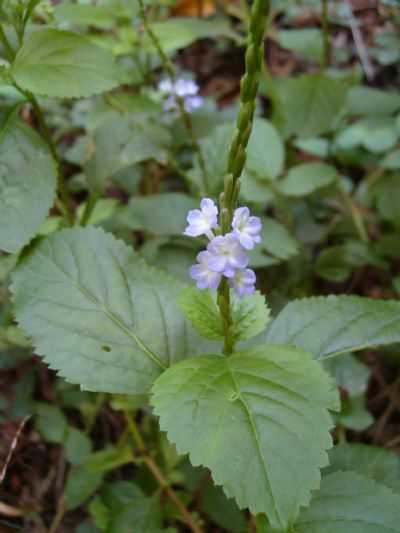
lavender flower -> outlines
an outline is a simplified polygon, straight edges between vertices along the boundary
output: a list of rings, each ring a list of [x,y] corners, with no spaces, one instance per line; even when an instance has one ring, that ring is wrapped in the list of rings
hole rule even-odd
[[[261,242],[260,232],[262,228],[262,224],[260,218],[255,216],[250,216],[250,210],[246,207],[241,207],[235,210],[232,223],[233,232],[237,237],[241,245],[248,250],[253,249],[255,244]]]
[[[218,209],[213,200],[207,198],[201,199],[200,207],[201,209],[190,210],[187,217],[188,225],[184,232],[184,235],[195,237],[205,235],[211,240],[215,237],[212,231],[213,228],[217,227],[218,223]]]
[[[242,298],[246,295],[250,295],[255,292],[255,288],[256,276],[253,270],[247,268],[239,270],[241,269],[236,270],[234,275],[229,281],[230,287],[234,289],[238,297]]]
[[[180,78],[175,81],[168,79],[163,79],[159,82],[158,89],[162,93],[167,97],[164,103],[164,110],[166,111],[177,110],[176,96],[183,98],[186,111],[191,112],[203,105],[203,98],[198,95],[199,87],[194,81],[189,79]]]
[[[190,269],[190,275],[192,279],[196,281],[196,284],[199,289],[204,289],[208,288],[213,289],[217,289],[221,280],[221,274],[210,269],[209,262],[213,257],[211,253],[207,251],[201,251],[197,256],[197,260],[199,264],[193,265]]]
[[[228,278],[232,278],[235,274],[235,270],[244,268],[249,264],[249,259],[244,249],[239,242],[237,237],[232,232],[223,236],[218,236],[212,239],[206,248],[212,255],[208,263],[211,270],[221,273]]]

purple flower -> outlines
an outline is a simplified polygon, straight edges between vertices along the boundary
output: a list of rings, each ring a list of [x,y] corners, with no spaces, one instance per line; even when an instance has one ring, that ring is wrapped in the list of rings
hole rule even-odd
[[[195,237],[206,234],[209,239],[213,239],[214,235],[211,230],[218,225],[218,209],[213,200],[206,198],[201,200],[200,205],[201,209],[190,210],[187,217],[188,225],[184,231],[184,235]]]
[[[213,271],[221,273],[226,277],[231,278],[234,276],[236,269],[241,269],[246,267],[249,263],[249,259],[244,249],[239,242],[237,237],[232,232],[223,236],[218,236],[212,239],[208,245],[207,249],[211,254],[212,256],[209,260],[209,266]]]
[[[245,268],[247,269],[237,270],[234,275],[229,281],[230,287],[234,289],[239,298],[242,298],[246,295],[250,295],[254,293],[255,289],[256,276],[253,270]]]
[[[164,111],[176,111],[178,107],[176,100],[176,96],[183,98],[186,111],[191,112],[197,109],[203,105],[203,98],[198,95],[199,87],[196,82],[190,79],[180,78],[175,81],[168,79],[162,79],[159,83],[158,87],[159,91],[167,97],[164,103]]]
[[[262,228],[262,224],[260,218],[255,216],[250,216],[250,210],[246,207],[241,207],[235,210],[232,223],[233,232],[237,237],[241,245],[248,250],[253,249],[255,244],[261,242],[260,232]]]
[[[190,269],[190,277],[197,282],[195,283],[199,289],[204,289],[208,288],[213,289],[217,289],[221,280],[221,274],[210,269],[209,263],[213,256],[210,252],[206,251],[201,251],[197,256],[197,260],[199,264],[193,265]]]

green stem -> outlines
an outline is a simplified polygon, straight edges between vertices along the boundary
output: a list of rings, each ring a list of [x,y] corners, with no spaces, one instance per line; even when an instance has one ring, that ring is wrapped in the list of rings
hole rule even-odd
[[[193,151],[196,153],[203,180],[203,189],[202,194],[206,194],[209,190],[208,175],[205,161],[203,153],[194,131],[193,124],[190,114],[186,111],[184,98],[178,95],[175,95],[175,99],[183,122],[190,139]],[[139,0],[140,12],[144,28],[157,51],[167,75],[171,82],[174,83],[177,77],[175,69],[173,64],[163,49],[159,39],[150,26],[143,0]]]
[[[10,62],[14,59],[15,55],[15,53],[5,33],[4,29],[2,25],[0,25],[0,40],[2,43],[4,47],[5,53],[7,57],[7,58]]]
[[[31,104],[34,110],[43,137],[46,142],[57,165],[58,171],[58,186],[59,196],[63,206],[65,217],[71,226],[74,222],[74,216],[70,206],[70,199],[64,176],[61,169],[61,165],[51,133],[48,127],[42,110],[35,96],[31,93],[23,89],[14,81],[15,86],[27,99]]]
[[[247,47],[245,57],[245,72],[241,80],[240,101],[240,107],[233,139],[229,151],[227,175],[224,182],[224,190],[220,197],[220,207],[221,217],[220,222],[222,234],[226,234],[230,231],[233,214],[238,198],[240,187],[240,177],[246,161],[246,150],[252,129],[257,95],[264,57],[264,34],[270,9],[270,0],[255,0],[250,13]],[[224,328],[224,352],[227,356],[233,352],[234,344],[231,334],[232,319],[231,315],[229,286],[227,280],[223,280],[218,290],[218,297],[217,301]]]
[[[321,22],[323,34],[323,67],[326,68],[330,65],[331,52],[331,46],[330,31],[328,13],[329,15],[328,4],[328,0],[322,0],[322,14]]]
[[[140,453],[144,463],[150,471],[158,483],[160,487],[174,504],[179,511],[182,517],[182,519],[193,533],[203,533],[201,528],[197,524],[184,504],[172,488],[162,472],[146,448],[145,442],[137,426],[133,416],[127,411],[125,411],[125,417],[129,431],[137,448]]]
[[[81,218],[80,223],[81,226],[86,226],[88,223],[96,205],[98,200],[98,195],[93,193],[90,193],[88,198]]]

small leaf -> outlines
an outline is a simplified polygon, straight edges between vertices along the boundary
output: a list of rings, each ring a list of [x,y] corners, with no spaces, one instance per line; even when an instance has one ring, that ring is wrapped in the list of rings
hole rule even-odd
[[[354,296],[330,296],[307,298],[294,301],[288,304],[272,323],[266,334],[266,342],[276,344],[292,344],[313,354],[318,358],[330,357],[349,352],[376,346],[392,344],[400,341],[400,302],[376,300]]]
[[[14,274],[12,289],[17,318],[24,332],[33,338],[37,353],[43,355],[47,363],[70,382],[80,384],[83,389],[106,392],[138,394],[146,393],[157,376],[170,364],[190,354],[195,355],[202,346],[197,337],[185,321],[175,301],[183,285],[166,274],[149,266],[122,242],[97,227],[61,230],[41,242],[35,251],[23,261]]]
[[[85,467],[77,467],[70,472],[67,480],[64,494],[66,509],[70,510],[74,509],[84,503],[101,485],[103,481],[103,476],[101,473],[88,471]]]
[[[0,249],[13,253],[17,252],[34,237],[53,203],[55,197],[57,176],[56,165],[47,146],[43,142],[36,132],[19,119],[13,116],[4,124],[0,133]]]
[[[181,293],[178,299],[178,303],[187,318],[192,324],[195,329],[203,336],[211,339],[218,340],[224,337],[223,327],[217,305],[210,291],[206,290],[201,290],[194,287],[186,287]]]
[[[291,168],[286,176],[279,184],[279,188],[282,193],[288,196],[292,196],[296,197],[308,195],[320,189],[328,186],[335,182],[337,178],[337,172],[335,167],[322,163],[304,163]]]
[[[283,170],[285,154],[284,144],[276,128],[267,120],[260,118],[255,119],[247,150],[246,170],[256,175],[258,179],[270,180],[276,178]],[[243,180],[247,179],[244,175]]]
[[[40,402],[35,405],[35,409],[37,417],[36,424],[38,430],[42,436],[46,441],[59,444],[63,443],[67,434],[67,421],[61,409],[52,405]]]
[[[249,339],[259,334],[264,330],[270,319],[270,311],[266,304],[265,298],[258,290],[252,295],[241,300],[237,298],[233,297],[232,308],[232,318],[233,322],[231,334],[236,342]]]
[[[388,115],[393,113],[400,109],[400,95],[396,92],[391,92],[384,90],[363,86],[358,86],[350,89],[347,95],[347,109],[349,114],[354,115]]]
[[[90,455],[92,447],[90,438],[83,432],[71,426],[68,430],[64,445],[65,445],[65,455],[67,460],[74,465],[79,465],[84,463]]]
[[[319,468],[327,463],[326,449],[332,445],[329,430],[332,424],[327,409],[338,409],[338,396],[333,384],[317,362],[312,360],[310,355],[287,346],[265,346],[226,357],[211,355],[188,359],[168,369],[155,383],[152,390],[152,403],[156,413],[160,418],[160,425],[181,454],[189,453],[193,466],[203,465],[211,469],[215,483],[222,485],[227,496],[235,498],[241,508],[248,507],[253,514],[266,513],[273,527],[286,527],[294,521],[301,505],[307,505],[311,490],[319,486]]]
[[[87,38],[78,34],[50,28],[45,28],[33,32],[26,38],[22,47],[18,52],[11,69],[11,75],[22,88],[39,95],[63,98],[76,98],[89,96],[110,90],[119,84],[118,71],[112,55],[107,49],[95,45]]]
[[[354,472],[336,472],[323,478],[320,491],[315,494],[309,508],[302,511],[294,529],[297,533],[326,533],[331,531],[335,533],[393,533],[400,532],[400,496],[396,495],[388,488]]]

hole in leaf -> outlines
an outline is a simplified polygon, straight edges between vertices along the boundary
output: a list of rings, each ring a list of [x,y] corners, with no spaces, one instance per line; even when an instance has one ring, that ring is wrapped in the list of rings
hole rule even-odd
[[[102,348],[103,351],[107,352],[111,352],[111,347],[106,345],[103,345]]]

